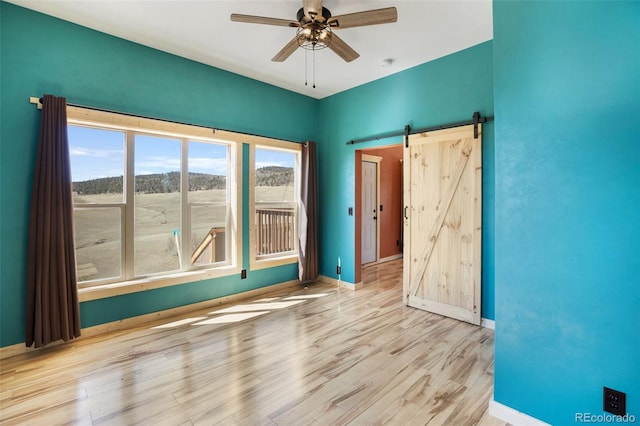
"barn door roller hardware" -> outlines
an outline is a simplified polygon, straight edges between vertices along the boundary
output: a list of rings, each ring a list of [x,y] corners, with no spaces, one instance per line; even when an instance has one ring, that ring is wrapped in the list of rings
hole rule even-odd
[[[409,143],[409,135],[411,134],[410,132],[411,130],[410,125],[405,125],[404,133],[405,141],[405,147],[407,147],[408,149]]]
[[[486,117],[482,117],[480,113],[476,111],[473,114],[471,120],[434,126],[420,129],[411,129],[410,125],[406,125],[403,131],[394,132],[363,138],[351,140],[345,143],[349,145],[376,140],[384,139],[393,137],[404,136],[405,142],[405,146],[408,147],[408,136],[414,134],[446,129],[474,124],[474,138],[478,139],[478,124],[493,121],[494,117],[492,116]]]

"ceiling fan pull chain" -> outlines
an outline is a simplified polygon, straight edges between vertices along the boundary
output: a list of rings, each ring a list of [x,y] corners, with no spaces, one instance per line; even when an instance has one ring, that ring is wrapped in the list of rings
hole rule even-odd
[[[315,67],[316,69],[315,58],[316,54],[315,53],[315,46],[314,44],[313,53],[313,86],[311,86],[315,89],[316,88],[315,81]]]
[[[308,52],[309,51],[305,50],[305,86],[309,85],[308,84],[307,80],[308,72]]]

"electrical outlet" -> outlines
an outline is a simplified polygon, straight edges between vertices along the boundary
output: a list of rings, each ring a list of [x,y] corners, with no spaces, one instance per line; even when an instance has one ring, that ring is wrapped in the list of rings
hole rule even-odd
[[[247,277],[247,273],[246,269],[242,269],[244,270],[241,270],[241,279],[246,279]]]
[[[337,266],[337,269],[336,270],[338,275],[342,274],[341,273],[341,266]]]
[[[622,392],[605,387],[603,387],[603,407],[604,411],[620,416],[626,416],[626,394]]]

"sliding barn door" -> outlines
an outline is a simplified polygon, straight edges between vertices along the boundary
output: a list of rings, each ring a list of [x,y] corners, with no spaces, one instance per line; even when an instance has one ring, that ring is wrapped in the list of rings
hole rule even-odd
[[[403,281],[404,301],[407,305],[475,324],[480,324],[481,260],[481,206],[482,198],[481,129],[479,124],[478,138],[474,139],[473,125],[409,136],[409,147],[404,149],[404,197],[405,209],[404,228],[405,244]]]

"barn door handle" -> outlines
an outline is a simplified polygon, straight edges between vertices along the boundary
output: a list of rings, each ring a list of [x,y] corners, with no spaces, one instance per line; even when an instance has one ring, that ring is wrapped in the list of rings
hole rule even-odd
[[[405,206],[404,209],[404,218],[407,219],[408,219],[407,212],[407,210],[408,206]]]

